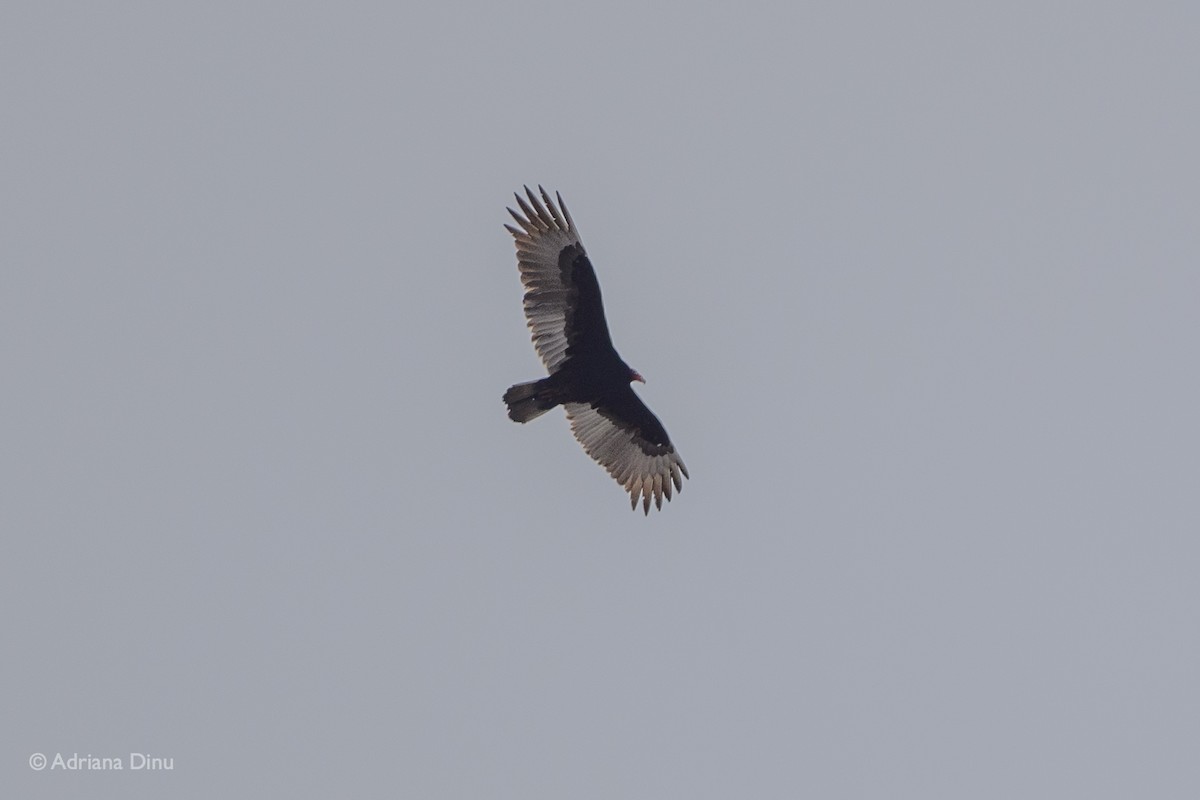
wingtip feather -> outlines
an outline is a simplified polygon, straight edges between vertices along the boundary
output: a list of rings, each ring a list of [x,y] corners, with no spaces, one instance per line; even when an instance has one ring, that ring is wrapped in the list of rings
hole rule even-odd
[[[556,192],[556,196],[558,200],[558,205],[561,210],[565,220],[568,231],[574,231],[575,227],[571,216],[562,198],[561,193]]]

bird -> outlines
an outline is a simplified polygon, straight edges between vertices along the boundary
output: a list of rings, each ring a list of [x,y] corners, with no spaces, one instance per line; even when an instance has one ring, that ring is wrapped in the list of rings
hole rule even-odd
[[[648,516],[651,502],[661,511],[663,498],[672,499],[672,489],[681,493],[688,470],[660,421],[633,391],[632,382],[645,382],[641,374],[627,365],[612,345],[596,274],[560,193],[556,193],[557,205],[539,184],[540,199],[525,185],[526,198],[514,193],[520,212],[507,208],[517,225],[503,226],[513,235],[521,281],[525,290],[523,306],[535,350],[548,371],[548,377],[512,385],[503,395],[509,417],[515,422],[526,423],[557,406],[563,406],[572,431],[586,453],[599,464],[629,493],[633,510],[641,498],[644,514]]]

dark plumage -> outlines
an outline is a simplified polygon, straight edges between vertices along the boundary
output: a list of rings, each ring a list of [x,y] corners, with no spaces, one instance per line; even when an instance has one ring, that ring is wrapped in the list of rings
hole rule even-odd
[[[505,226],[514,236],[521,279],[525,289],[524,308],[536,350],[550,374],[545,379],[512,385],[503,396],[511,419],[524,423],[561,404],[565,408],[573,433],[588,454],[630,493],[633,508],[641,498],[646,515],[652,499],[660,510],[664,495],[670,501],[673,488],[681,492],[687,470],[658,419],[634,393],[630,381],[645,381],[621,359],[612,345],[596,276],[571,218],[559,194],[557,206],[540,186],[541,200],[526,187],[526,197],[515,195],[522,213],[508,209],[519,227]]]

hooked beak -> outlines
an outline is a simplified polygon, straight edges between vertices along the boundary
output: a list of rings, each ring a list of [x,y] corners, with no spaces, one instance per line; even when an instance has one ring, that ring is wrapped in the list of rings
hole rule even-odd
[[[630,380],[640,382],[644,384],[646,383],[645,379],[635,369],[630,372],[632,372]]]

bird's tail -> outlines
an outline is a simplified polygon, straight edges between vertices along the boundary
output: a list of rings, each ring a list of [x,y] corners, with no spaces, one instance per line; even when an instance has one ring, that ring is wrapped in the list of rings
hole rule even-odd
[[[514,421],[523,423],[538,417],[558,404],[543,395],[538,391],[543,388],[543,380],[515,384],[505,392],[503,399],[508,407],[508,415]]]

